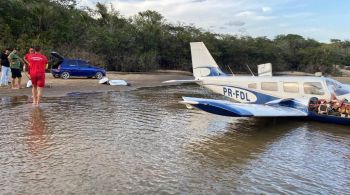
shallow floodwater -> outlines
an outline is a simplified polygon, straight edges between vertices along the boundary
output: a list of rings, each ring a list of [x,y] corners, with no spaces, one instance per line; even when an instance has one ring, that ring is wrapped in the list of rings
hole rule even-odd
[[[179,103],[181,96],[208,97],[218,97],[195,85],[185,85],[154,88],[147,88],[129,92],[116,92],[92,94],[83,94],[73,93],[66,97],[54,98],[46,98],[40,108],[33,108],[26,97],[17,97],[13,98],[1,97],[0,110],[0,194],[218,194],[261,194],[346,194],[350,193],[350,127],[326,124],[298,119],[267,119],[233,118],[218,116],[195,110],[189,110]]]

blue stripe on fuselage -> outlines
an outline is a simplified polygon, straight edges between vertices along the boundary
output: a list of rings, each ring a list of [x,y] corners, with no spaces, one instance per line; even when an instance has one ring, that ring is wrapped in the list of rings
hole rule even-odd
[[[246,102],[248,103],[263,104],[274,100],[281,99],[281,98],[276,97],[269,95],[258,92],[248,89],[240,87],[235,86],[231,85],[233,86],[224,85],[210,84],[205,84],[207,85],[223,87],[233,87],[239,89],[245,90],[250,92],[254,94],[257,98],[257,101],[253,102]]]
[[[257,96],[257,101],[255,102],[251,102],[254,103],[259,104],[263,104],[274,100],[281,99],[270,95],[269,95],[254,91],[246,89],[247,88],[236,87],[234,88],[242,89],[248,91],[252,93]]]

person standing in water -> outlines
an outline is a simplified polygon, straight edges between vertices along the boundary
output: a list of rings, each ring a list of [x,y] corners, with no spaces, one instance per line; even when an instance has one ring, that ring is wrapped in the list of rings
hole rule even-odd
[[[9,63],[10,61],[10,65],[12,76],[12,89],[20,89],[21,87],[21,79],[22,77],[20,68],[21,66],[21,62],[23,62],[23,60],[19,57],[18,53],[18,49],[16,48],[15,47],[8,57]],[[17,85],[15,84],[16,78],[18,79],[18,83]]]
[[[30,65],[30,79],[31,77],[33,87],[32,88],[33,101],[33,105],[39,105],[42,96],[43,88],[45,85],[45,71],[48,61],[46,57],[40,53],[41,49],[40,46],[35,46],[34,49],[35,53],[28,56],[28,61]]]
[[[10,64],[8,58],[10,51],[11,50],[7,48],[2,54],[1,52],[1,80],[0,85],[6,87],[8,86],[8,84],[10,73]]]
[[[27,66],[27,69],[29,75],[30,73],[30,68],[29,59],[30,55],[34,54],[34,48],[30,47],[27,54],[25,55],[23,59]],[[25,71],[25,68],[22,69]]]

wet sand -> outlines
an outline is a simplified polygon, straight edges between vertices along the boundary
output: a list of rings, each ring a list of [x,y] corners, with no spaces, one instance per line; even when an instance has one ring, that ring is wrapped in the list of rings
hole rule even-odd
[[[107,77],[111,80],[118,79],[122,80],[126,80],[129,86],[114,86],[99,84],[97,79],[90,79],[82,77],[71,78],[66,80],[59,78],[55,78],[49,73],[46,74],[46,86],[44,90],[44,97],[59,97],[64,96],[70,93],[88,93],[97,92],[120,91],[126,91],[133,90],[138,88],[147,87],[153,87],[165,85],[166,84],[162,84],[163,81],[177,79],[192,79],[192,73],[179,71],[171,71],[169,72],[138,73],[130,73],[108,72]],[[31,88],[25,88],[28,78],[22,73],[22,89],[0,88],[0,97],[25,96],[31,96]]]
[[[163,81],[177,79],[192,79],[192,73],[188,72],[178,71],[166,71],[164,72],[142,73],[130,73],[112,72],[108,72],[107,75],[110,80],[117,79],[125,80],[131,85],[127,86],[115,86],[105,85],[99,84],[97,79],[80,78],[78,77],[65,80],[60,78],[55,78],[49,73],[46,74],[46,86],[44,92],[44,97],[61,97],[66,95],[70,93],[88,93],[97,92],[120,91],[126,91],[133,90],[144,87],[153,87],[167,85],[162,83]],[[25,88],[28,78],[22,73],[22,89],[0,88],[0,97],[27,96],[31,96],[31,88]],[[334,77],[334,79],[344,83],[350,83],[350,77]]]

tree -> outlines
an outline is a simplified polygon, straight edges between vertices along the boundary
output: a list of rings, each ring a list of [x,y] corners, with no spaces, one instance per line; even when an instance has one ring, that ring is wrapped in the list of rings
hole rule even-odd
[[[174,24],[168,22],[160,13],[150,10],[145,11],[128,18],[121,15],[112,5],[97,3],[95,8],[77,8],[77,0],[8,0],[0,2],[0,47],[21,47],[23,55],[28,47],[38,44],[42,46],[47,55],[49,51],[54,50],[67,57],[84,58],[105,67],[109,70],[126,71],[151,71],[157,69],[169,69],[192,70],[189,42],[203,41],[217,62],[225,71],[229,71],[229,67],[234,71],[247,72],[246,64],[250,66],[255,72],[257,64],[272,62],[274,70],[295,70],[312,72],[317,71],[324,71],[330,73],[334,71],[334,65],[350,65],[350,42],[332,38],[330,43],[321,43],[313,39],[303,37],[295,34],[279,35],[272,39],[264,37],[237,36],[228,34],[219,34],[207,31],[192,25],[186,25],[182,23]]]

